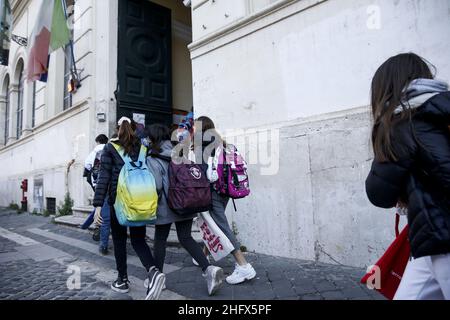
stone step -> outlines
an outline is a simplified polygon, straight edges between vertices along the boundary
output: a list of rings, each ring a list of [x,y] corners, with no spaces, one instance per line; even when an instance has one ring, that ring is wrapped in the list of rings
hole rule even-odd
[[[81,215],[75,215],[58,217],[54,219],[55,223],[66,226],[78,228],[84,223],[87,217],[87,214]],[[180,247],[180,243],[179,243],[176,231],[175,225],[173,223],[167,242],[169,246],[173,246]],[[195,241],[199,242],[203,244],[202,235],[195,222],[192,229],[192,235]],[[154,241],[155,228],[152,224],[147,227],[147,236],[150,241]],[[92,231],[93,226],[89,227]],[[77,211],[80,212],[85,212],[83,211]]]
[[[94,207],[92,206],[75,206],[77,207],[72,207],[73,216],[76,217],[86,218],[91,214],[94,209]]]
[[[66,226],[79,228],[86,220],[88,216],[82,216],[84,217],[72,215],[68,216],[55,217],[53,221],[57,224],[64,225]],[[95,229],[93,225],[91,225],[90,230],[91,230]]]

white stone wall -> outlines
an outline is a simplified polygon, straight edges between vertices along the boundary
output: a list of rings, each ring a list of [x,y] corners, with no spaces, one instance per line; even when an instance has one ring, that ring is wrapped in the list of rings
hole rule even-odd
[[[279,148],[280,155],[279,172],[272,176],[261,175],[260,166],[250,165],[252,196],[238,202],[238,212],[234,214],[231,204],[228,213],[239,233],[238,237],[249,250],[276,255],[358,266],[366,266],[376,261],[394,236],[394,211],[374,208],[367,199],[364,184],[372,157],[370,142],[369,90],[371,78],[378,66],[390,56],[403,52],[413,51],[425,57],[437,67],[437,77],[450,81],[450,41],[446,30],[450,30],[450,2],[446,0],[373,1],[369,0],[280,0],[251,12],[244,8],[230,22],[202,27],[209,21],[223,21],[225,12],[238,9],[230,7],[232,1],[216,0],[193,3],[194,42],[190,45],[193,62],[194,103],[197,116],[209,115],[221,131],[254,128],[261,130],[274,127],[280,130]],[[211,8],[207,15],[203,8]]]
[[[74,21],[74,48],[76,63],[82,79],[82,86],[73,97],[72,108],[63,112],[64,68],[65,54],[61,48],[51,54],[48,79],[47,83],[37,82],[35,127],[32,127],[31,117],[32,113],[32,83],[26,83],[25,88],[24,115],[24,134],[20,137],[15,137],[17,99],[15,73],[19,59],[23,59],[26,70],[28,61],[27,49],[12,42],[10,54],[10,66],[0,68],[0,88],[2,88],[6,74],[10,75],[12,89],[10,126],[12,135],[7,146],[0,145],[0,206],[6,206],[12,202],[19,203],[21,199],[20,180],[29,179],[28,203],[30,212],[37,208],[33,200],[34,178],[43,179],[44,199],[44,207],[46,197],[56,198],[58,205],[64,199],[65,191],[69,191],[77,206],[85,204],[91,193],[89,188],[82,178],[84,159],[93,146],[96,134],[109,131],[108,123],[96,126],[96,112],[100,105],[98,98],[108,101],[95,86],[94,78],[96,73],[104,74],[107,69],[102,65],[97,71],[94,66],[103,61],[93,53],[97,47],[95,21],[102,25],[110,17],[103,11],[98,11],[97,7],[108,5],[109,1],[76,0]],[[12,1],[14,20],[12,33],[24,37],[30,37],[42,0]],[[68,165],[72,158],[75,162],[67,173]],[[102,19],[94,19],[95,13]]]

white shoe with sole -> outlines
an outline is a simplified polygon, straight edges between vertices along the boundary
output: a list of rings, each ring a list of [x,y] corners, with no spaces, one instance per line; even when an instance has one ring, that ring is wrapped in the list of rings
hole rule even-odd
[[[165,285],[165,274],[161,273],[157,268],[153,267],[154,268],[151,268],[148,274],[148,279],[147,294],[145,300],[158,300]]]
[[[256,272],[252,265],[248,263],[246,266],[239,266],[237,263],[234,271],[231,275],[226,278],[226,282],[229,284],[234,285],[242,283],[246,281],[254,279],[256,276]]]
[[[144,282],[144,286],[147,290],[148,287],[149,281],[148,277]],[[167,289],[166,286],[165,282],[162,288],[163,291]]]
[[[224,273],[222,268],[214,266],[209,266],[206,270],[204,274],[204,276],[206,279],[208,288],[208,292],[209,296],[211,296],[215,294],[220,288],[222,284],[223,280]]]

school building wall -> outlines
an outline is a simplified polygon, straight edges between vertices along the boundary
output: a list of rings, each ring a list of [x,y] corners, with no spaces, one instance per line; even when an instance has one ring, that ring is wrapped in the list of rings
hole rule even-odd
[[[251,157],[250,151],[256,148],[258,131],[261,136],[269,129],[277,129],[279,134],[273,134],[271,146],[279,149],[278,173],[271,175],[261,175],[261,169],[270,165],[250,165],[252,196],[238,202],[238,213],[229,207],[228,214],[238,233],[238,237],[249,250],[275,255],[356,266],[366,266],[376,261],[394,237],[394,211],[374,208],[366,198],[364,183],[371,163],[369,95],[371,78],[376,70],[388,57],[403,52],[415,51],[436,65],[438,78],[450,81],[450,42],[446,30],[450,30],[450,2],[446,0],[427,1],[419,0],[392,1],[388,0],[312,0],[259,2],[231,0],[192,1],[194,40],[190,46],[193,63],[194,101],[196,116],[209,115],[222,132],[239,129],[246,130],[252,142],[246,149],[247,157]]]
[[[76,205],[86,204],[91,194],[89,187],[83,180],[82,176],[85,158],[93,147],[96,134],[110,132],[108,122],[101,123],[96,120],[97,109],[102,109],[108,100],[98,88],[106,86],[107,81],[97,81],[97,73],[105,74],[108,69],[100,65],[102,60],[96,54],[100,29],[95,27],[97,15],[104,14],[99,12],[94,0],[77,0],[74,21],[74,48],[76,64],[80,73],[82,87],[72,97],[72,107],[63,110],[64,86],[68,85],[64,80],[65,53],[61,48],[50,55],[48,83],[36,82],[35,109],[35,122],[33,126],[32,118],[33,82],[24,82],[24,107],[23,134],[18,137],[16,133],[17,119],[17,77],[14,77],[19,61],[23,61],[26,75],[28,60],[27,48],[20,46],[12,41],[11,45],[9,66],[0,68],[0,88],[4,87],[5,77],[10,76],[10,134],[7,142],[3,141],[0,146],[0,206],[7,206],[11,203],[20,204],[21,197],[20,182],[24,179],[28,179],[28,210],[42,212],[46,207],[46,198],[55,198],[57,207],[64,199],[65,194],[68,190]],[[12,33],[29,39],[37,18],[37,14],[43,0],[13,0],[11,4],[14,19]],[[4,93],[2,90],[2,106],[4,109]],[[35,188],[37,183],[42,184],[42,189]],[[3,117],[0,123],[5,124]]]

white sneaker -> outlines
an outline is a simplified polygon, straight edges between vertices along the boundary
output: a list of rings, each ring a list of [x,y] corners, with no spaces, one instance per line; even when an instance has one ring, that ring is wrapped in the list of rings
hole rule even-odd
[[[209,266],[203,275],[206,279],[208,288],[208,294],[211,296],[215,294],[220,288],[222,284],[223,280],[223,269],[219,267],[213,266]]]
[[[149,281],[148,277],[144,282],[144,286],[147,290],[148,287]],[[162,288],[163,291],[167,289],[166,286],[165,282]]]
[[[208,262],[211,264],[213,262],[213,258],[209,255],[207,257]],[[195,266],[199,267],[199,264],[193,257],[192,262]]]
[[[256,276],[256,272],[252,265],[248,263],[246,266],[239,266],[237,263],[234,271],[231,275],[226,278],[226,282],[229,284],[233,285],[242,283],[248,280],[253,280]]]
[[[147,292],[145,300],[159,300],[162,290],[165,284],[165,274],[161,273],[156,267],[152,267],[148,273],[148,279],[149,279],[148,283]]]

